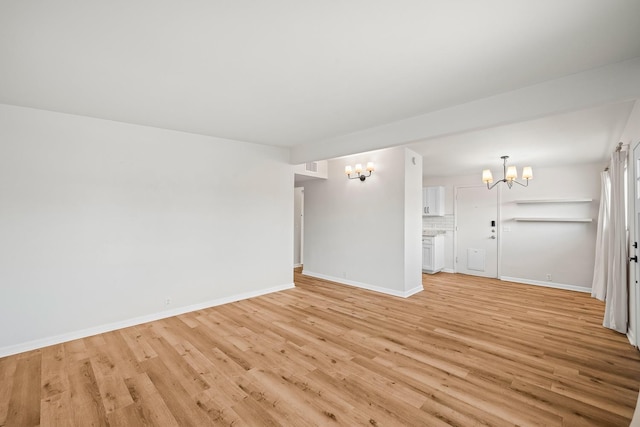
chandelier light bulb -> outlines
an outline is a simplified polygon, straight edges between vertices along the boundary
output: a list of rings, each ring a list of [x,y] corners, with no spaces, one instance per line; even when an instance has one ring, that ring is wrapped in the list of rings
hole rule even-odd
[[[491,170],[487,169],[486,169],[482,171],[482,180],[485,184],[489,184],[493,182],[493,178]]]

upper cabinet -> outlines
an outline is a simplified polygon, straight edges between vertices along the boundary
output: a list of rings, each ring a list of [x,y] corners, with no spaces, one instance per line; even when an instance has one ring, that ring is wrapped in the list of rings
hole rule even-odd
[[[432,186],[430,187],[423,187],[423,208],[422,212],[423,216],[444,216],[444,186]]]

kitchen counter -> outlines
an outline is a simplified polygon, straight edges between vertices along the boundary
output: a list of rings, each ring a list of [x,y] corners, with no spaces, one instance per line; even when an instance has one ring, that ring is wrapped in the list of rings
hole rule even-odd
[[[446,230],[434,229],[423,229],[422,236],[425,237],[431,237],[435,236],[442,235],[446,234],[447,231]]]

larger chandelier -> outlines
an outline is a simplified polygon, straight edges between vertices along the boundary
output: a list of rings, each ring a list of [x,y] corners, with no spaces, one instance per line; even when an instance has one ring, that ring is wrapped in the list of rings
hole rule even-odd
[[[517,180],[518,175],[516,166],[507,166],[506,162],[509,156],[500,156],[503,161],[503,178],[499,180],[492,185],[490,185],[493,181],[492,171],[488,169],[482,170],[482,180],[487,186],[489,190],[496,186],[499,182],[505,182],[510,189],[514,183],[515,183],[525,187],[528,186],[529,180],[533,178],[532,168],[529,166],[523,168],[522,177],[526,183],[522,183]]]

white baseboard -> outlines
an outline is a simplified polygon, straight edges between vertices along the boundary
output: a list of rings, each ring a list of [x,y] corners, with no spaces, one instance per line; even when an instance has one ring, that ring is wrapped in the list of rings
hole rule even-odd
[[[303,264],[301,263],[295,263],[293,266],[293,268],[298,268],[303,266]]]
[[[436,274],[440,272],[447,273],[454,273],[456,272],[452,269],[449,269],[445,268],[434,272],[423,270],[422,271],[423,274],[430,274],[428,275]]]
[[[579,286],[574,285],[543,281],[538,281],[526,279],[511,277],[503,276],[498,277],[500,280],[513,282],[532,285],[554,288],[574,291],[587,293],[591,293],[591,288]]]
[[[425,289],[422,285],[416,287],[410,290],[403,292],[396,290],[372,285],[350,280],[346,279],[313,272],[304,269],[301,274],[338,283],[351,286],[373,291],[398,297],[407,298]]]
[[[133,318],[98,326],[49,337],[9,346],[0,347],[0,358],[53,345],[112,331],[182,314],[260,296],[275,292],[291,289],[295,287],[294,283],[290,283],[256,291],[241,293],[204,302]]]
[[[634,347],[638,348],[636,338],[634,332],[630,329],[628,329],[628,331],[626,335],[630,344]]]

